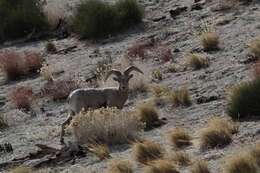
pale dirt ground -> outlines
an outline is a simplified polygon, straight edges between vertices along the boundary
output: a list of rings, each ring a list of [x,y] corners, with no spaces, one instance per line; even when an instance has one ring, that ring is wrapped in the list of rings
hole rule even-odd
[[[183,13],[174,19],[171,18],[168,11],[178,5],[185,5],[189,6],[194,2],[191,0],[172,0],[158,1],[154,0],[140,2],[145,6],[146,16],[144,20],[144,29],[134,29],[124,33],[116,37],[112,41],[102,44],[100,43],[92,44],[72,38],[54,41],[59,50],[74,45],[78,46],[76,51],[63,55],[47,55],[44,57],[49,64],[53,64],[66,71],[60,78],[73,77],[75,74],[85,78],[95,66],[96,63],[106,57],[105,51],[109,51],[114,60],[122,58],[127,48],[138,40],[147,38],[153,34],[163,43],[167,43],[172,50],[179,48],[180,52],[174,53],[174,60],[177,64],[181,64],[185,63],[185,55],[192,50],[200,50],[201,48],[199,37],[196,33],[196,29],[202,22],[207,20],[216,23],[227,19],[229,23],[222,25],[216,25],[216,30],[219,34],[221,41],[220,50],[206,53],[202,53],[210,59],[210,65],[208,68],[196,71],[188,70],[181,72],[164,74],[164,78],[159,84],[175,88],[186,86],[190,91],[193,103],[189,108],[172,108],[167,106],[160,109],[160,116],[168,119],[166,125],[148,132],[142,133],[142,137],[158,142],[167,148],[171,148],[165,137],[166,132],[175,127],[181,127],[186,129],[196,140],[198,136],[198,129],[204,126],[208,119],[214,116],[222,116],[226,117],[227,95],[226,88],[244,81],[250,80],[250,76],[252,63],[247,64],[243,63],[248,57],[247,43],[256,37],[260,35],[260,2],[256,0],[250,5],[241,5],[225,11],[214,11],[211,9],[220,4],[221,1],[207,2],[203,9],[199,11],[188,11]],[[41,143],[55,146],[59,144],[59,126],[66,117],[66,105],[62,102],[59,103],[51,101],[38,101],[33,105],[38,115],[33,118],[17,110],[12,109],[8,104],[2,109],[6,114],[11,125],[8,129],[0,132],[0,143],[9,142],[13,145],[14,150],[14,154],[1,154],[0,162],[6,161],[14,157],[23,156],[28,153],[35,150],[34,144]],[[202,152],[196,144],[185,149],[194,159],[203,158],[208,160],[210,169],[213,173],[217,173],[221,172],[224,163],[223,158],[227,155],[234,152],[239,152],[239,149],[254,143],[260,138],[259,132],[260,128],[259,122],[255,121],[241,123],[239,133],[233,136],[233,143],[222,149],[207,150]],[[51,168],[52,171],[63,172],[86,172],[90,173],[97,172],[102,172],[106,169],[108,161],[100,161],[95,157],[90,154],[85,158],[77,160],[75,165],[67,164],[60,167]],[[38,77],[36,78],[26,79],[9,84],[0,86],[0,96],[5,97],[9,89],[17,85],[25,85],[32,86],[36,92],[45,83]],[[27,50],[33,50],[44,53],[44,46],[47,41],[42,41],[9,47],[8,49],[20,51]],[[131,160],[131,148],[123,146],[117,146],[111,150],[112,159],[126,158]],[[161,67],[158,62],[149,60],[139,65],[145,69],[147,75],[151,75],[150,70]],[[76,1],[68,0],[49,0],[49,3],[57,4],[58,8],[65,8],[70,9]],[[196,98],[203,95],[208,96],[215,95],[220,96],[218,100],[202,104],[196,104]],[[150,94],[129,99],[125,109],[132,109],[134,105],[148,98]],[[166,19],[154,23],[151,19],[162,15],[166,15]],[[53,116],[48,116],[39,112],[39,107],[44,107],[46,111],[53,114]],[[135,164],[135,172],[143,172],[139,164]],[[189,172],[187,167],[179,170],[184,173]],[[93,52],[98,48],[101,55],[97,55]],[[50,8],[56,6],[51,4]]]

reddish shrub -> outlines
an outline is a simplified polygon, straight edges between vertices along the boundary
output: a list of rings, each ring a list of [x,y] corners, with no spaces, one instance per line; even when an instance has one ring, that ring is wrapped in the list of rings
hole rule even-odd
[[[20,87],[15,88],[10,92],[9,97],[11,103],[18,109],[24,109],[29,110],[31,108],[31,104],[33,99],[33,92],[31,87],[20,86]]]
[[[154,50],[155,52],[156,53],[157,53],[159,58],[162,62],[166,62],[170,61],[173,57],[173,55],[171,51],[171,49],[164,45],[159,47],[157,47],[159,48]]]
[[[128,57],[133,58],[133,59],[138,58],[145,59],[147,49],[149,49],[153,47],[154,46],[154,42],[152,41],[148,41],[144,42],[138,42],[132,46],[128,48],[127,53]]]
[[[59,100],[66,99],[70,93],[71,92],[76,89],[80,87],[78,83],[76,81],[70,80],[58,80],[54,81],[48,81],[44,86],[42,90],[42,94],[50,97],[54,100]]]
[[[42,67],[43,59],[41,58],[39,53],[33,52],[24,52],[24,58],[23,56],[26,66],[28,74],[29,73],[35,73]]]
[[[11,52],[5,52],[0,54],[0,66],[7,75],[8,79],[13,80],[11,79],[17,78],[17,76],[25,71],[22,70],[24,70],[21,64],[24,64],[19,61],[22,58],[17,53]]]
[[[38,53],[31,52],[27,52],[21,53],[21,54],[9,51],[5,51],[5,52],[0,53],[0,69],[1,67],[6,74],[8,79],[9,80],[13,80],[18,78],[22,76],[23,75],[27,75],[31,73],[34,73],[38,71],[42,65],[42,59]]]

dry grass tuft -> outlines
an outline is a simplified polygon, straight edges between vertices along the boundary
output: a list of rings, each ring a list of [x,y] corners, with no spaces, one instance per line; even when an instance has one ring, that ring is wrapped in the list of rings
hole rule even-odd
[[[188,166],[191,162],[190,157],[187,153],[179,151],[176,151],[175,153],[174,151],[172,155],[170,155],[170,160],[174,162],[176,165],[183,166]]]
[[[69,80],[50,80],[43,86],[42,90],[42,94],[50,97],[54,100],[59,100],[66,99],[73,90],[80,88],[80,86],[78,82],[77,81]]]
[[[200,144],[202,149],[208,148],[223,147],[231,143],[232,139],[232,134],[236,133],[238,130],[238,125],[230,121],[230,122],[227,120],[219,118],[212,118],[208,123],[207,127],[200,130]]]
[[[96,155],[100,160],[104,160],[110,158],[110,152],[108,146],[103,144],[92,144],[89,149],[92,153]]]
[[[189,134],[183,129],[179,128],[177,128],[169,132],[169,139],[171,143],[172,143],[174,147],[179,148],[180,148],[191,145],[192,144],[191,142],[191,138]]]
[[[260,58],[260,37],[252,41],[249,45],[250,52],[254,57],[259,58]]]
[[[129,143],[130,141],[135,139],[138,137],[139,133],[143,129],[143,125],[133,113],[129,112],[125,112],[115,108],[99,108],[101,109],[91,110],[84,112],[84,111],[75,116],[70,125],[73,134],[75,138],[79,143],[86,144],[93,144],[100,143],[108,145]]]
[[[144,93],[148,91],[148,83],[142,78],[135,78],[131,79],[131,80],[129,84],[130,94],[134,95],[134,96],[138,94],[139,93]]]
[[[10,91],[12,92],[9,93],[9,97],[11,104],[15,106],[15,108],[20,109],[30,110],[33,99],[33,92],[31,87],[19,86],[21,87],[17,87]]]
[[[52,42],[47,42],[45,46],[46,51],[49,53],[54,53],[58,50],[57,49],[54,43]]]
[[[144,171],[146,173],[179,173],[179,172],[171,162],[167,160],[165,160],[159,159],[161,160],[156,160],[150,163],[148,167],[147,165]]]
[[[226,164],[224,168],[224,173],[257,173],[258,171],[257,164],[256,166],[255,159],[247,152],[246,152],[242,151],[244,152],[239,152],[239,154],[236,154],[227,158],[225,161]]]
[[[195,162],[192,166],[190,170],[191,173],[210,173],[207,162],[203,160],[198,160],[200,161]]]
[[[209,62],[207,58],[205,58],[198,54],[193,53],[189,55],[188,63],[190,67],[191,67],[195,70],[199,70],[199,69],[208,67],[209,66]]]
[[[202,33],[201,38],[202,44],[204,49],[207,50],[213,50],[218,49],[219,41],[219,37],[217,33],[215,32],[204,32],[206,33]]]
[[[254,79],[259,79],[260,77],[260,60],[258,60],[254,65],[253,71],[253,75]]]
[[[16,168],[15,168],[10,171],[10,173],[33,173],[33,171],[30,167],[20,166]]]
[[[134,143],[133,150],[133,155],[136,161],[137,161],[143,164],[149,164],[149,162],[159,159],[162,159],[164,155],[164,151],[159,144],[155,143],[151,141],[145,140],[146,141]]]
[[[185,87],[175,90],[171,91],[168,93],[167,92],[167,96],[166,98],[172,105],[176,107],[181,106],[190,106],[192,104],[191,101],[189,93],[187,88]]]
[[[160,125],[160,121],[158,113],[156,108],[153,104],[149,103],[145,103],[140,105],[137,107],[137,116],[141,122],[145,124],[145,130],[149,130]]]
[[[255,160],[256,163],[259,168],[260,166],[260,143],[259,142],[251,149],[250,153]]]
[[[156,98],[162,97],[166,95],[170,92],[170,89],[167,87],[160,85],[151,85],[150,88],[150,90],[155,97],[158,97]]]
[[[5,51],[5,52],[0,53],[0,68],[6,73],[8,81],[9,80],[14,80],[22,76],[27,75],[34,73],[38,73],[36,72],[41,68],[43,60],[38,53],[32,52],[26,52],[18,54],[18,53],[13,52],[9,51]]]
[[[115,160],[111,162],[108,169],[107,173],[133,173],[132,165],[129,161],[121,160]]]
[[[163,79],[163,75],[161,71],[162,70],[156,69],[152,71],[152,78],[156,80],[161,81]]]

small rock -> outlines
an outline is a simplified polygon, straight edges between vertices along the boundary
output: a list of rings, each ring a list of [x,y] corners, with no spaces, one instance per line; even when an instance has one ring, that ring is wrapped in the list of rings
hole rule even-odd
[[[158,22],[162,20],[166,19],[166,16],[161,16],[153,19],[152,18],[153,22]]]
[[[179,15],[183,12],[187,11],[188,7],[184,6],[182,7],[177,7],[171,10],[169,11],[171,12],[169,12],[172,18],[174,18]]]
[[[192,12],[194,10],[202,10],[203,9],[203,5],[199,3],[196,3],[192,5],[191,8]]]

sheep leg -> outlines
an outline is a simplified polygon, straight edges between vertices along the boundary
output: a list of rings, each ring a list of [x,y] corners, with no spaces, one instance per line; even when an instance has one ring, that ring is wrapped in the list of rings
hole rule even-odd
[[[71,121],[73,117],[74,116],[70,113],[66,120],[62,123],[61,127],[60,142],[62,144],[64,144],[64,139],[65,129],[66,125],[68,125]]]

